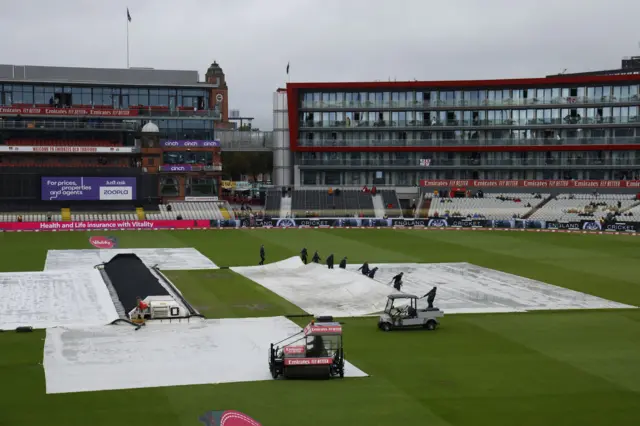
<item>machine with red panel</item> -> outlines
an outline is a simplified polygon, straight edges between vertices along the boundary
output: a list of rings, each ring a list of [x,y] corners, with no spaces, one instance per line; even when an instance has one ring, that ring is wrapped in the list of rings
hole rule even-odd
[[[269,366],[272,377],[276,379],[281,376],[287,378],[319,378],[344,377],[344,365],[345,365],[342,334],[342,325],[334,321],[332,317],[317,317],[300,332],[281,341],[270,345],[269,358]]]

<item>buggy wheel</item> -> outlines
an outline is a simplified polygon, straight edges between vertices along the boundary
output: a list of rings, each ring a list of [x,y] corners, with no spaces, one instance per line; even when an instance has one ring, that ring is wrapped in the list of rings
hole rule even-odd
[[[425,328],[428,330],[432,331],[436,329],[437,324],[435,320],[430,320],[425,324]]]
[[[380,326],[381,330],[386,332],[391,331],[392,327],[392,325],[388,322],[383,322]]]
[[[270,367],[270,371],[273,379],[277,379],[278,375],[276,370],[274,366],[272,364]]]

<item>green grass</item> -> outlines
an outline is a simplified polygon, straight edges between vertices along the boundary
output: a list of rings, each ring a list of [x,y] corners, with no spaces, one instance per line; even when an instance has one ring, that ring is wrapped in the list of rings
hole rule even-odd
[[[347,358],[372,377],[329,381],[276,381],[53,395],[46,395],[42,359],[44,332],[30,334],[0,333],[0,382],[4,384],[0,400],[0,425],[112,425],[127,422],[159,425],[199,425],[198,416],[211,409],[237,409],[253,416],[266,425],[449,425],[453,426],[504,425],[640,425],[640,312],[630,310],[446,316],[439,332],[378,332],[374,319],[344,319]],[[296,255],[303,246],[326,254],[332,250],[337,258],[347,255],[351,262],[443,262],[462,261],[521,275],[633,305],[640,305],[640,239],[625,236],[498,232],[436,232],[413,230],[244,230],[164,232],[133,231],[116,232],[121,247],[194,247],[222,266],[257,264],[259,244],[265,244],[268,262]],[[265,316],[298,313],[299,309],[261,287],[228,270],[212,271],[174,271],[166,273],[197,308],[210,318]],[[87,237],[104,233],[0,233],[0,271],[41,270],[48,249],[90,248]]]

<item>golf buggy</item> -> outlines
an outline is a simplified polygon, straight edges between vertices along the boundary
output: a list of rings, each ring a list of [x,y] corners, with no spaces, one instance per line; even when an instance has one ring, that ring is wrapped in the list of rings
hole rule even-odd
[[[330,378],[335,376],[344,377],[344,368],[345,364],[343,348],[342,329],[340,323],[334,322],[332,317],[318,317],[309,324],[300,332],[281,341],[270,345],[269,356],[269,366],[272,377],[276,379],[280,376],[287,378]]]
[[[406,294],[390,294],[384,311],[379,318],[378,327],[384,331],[390,331],[394,329],[422,327],[428,330],[435,330],[439,324],[438,318],[444,317],[444,312],[437,308],[418,309],[417,302],[420,298],[414,295]]]

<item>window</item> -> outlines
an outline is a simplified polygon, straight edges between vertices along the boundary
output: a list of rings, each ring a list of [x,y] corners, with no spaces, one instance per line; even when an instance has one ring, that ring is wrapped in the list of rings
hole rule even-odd
[[[317,178],[317,172],[313,171],[301,171],[301,175],[302,184],[305,185],[316,185],[317,183],[316,176]]]
[[[341,173],[336,171],[332,171],[330,172],[325,172],[325,185],[340,185],[341,183]]]
[[[217,183],[217,179],[212,177],[191,177],[187,179],[185,190],[186,195],[195,196],[214,196],[218,194]]]
[[[179,195],[179,187],[177,179],[173,177],[167,177],[165,176],[160,178],[160,191],[161,195],[166,196],[175,196]]]

